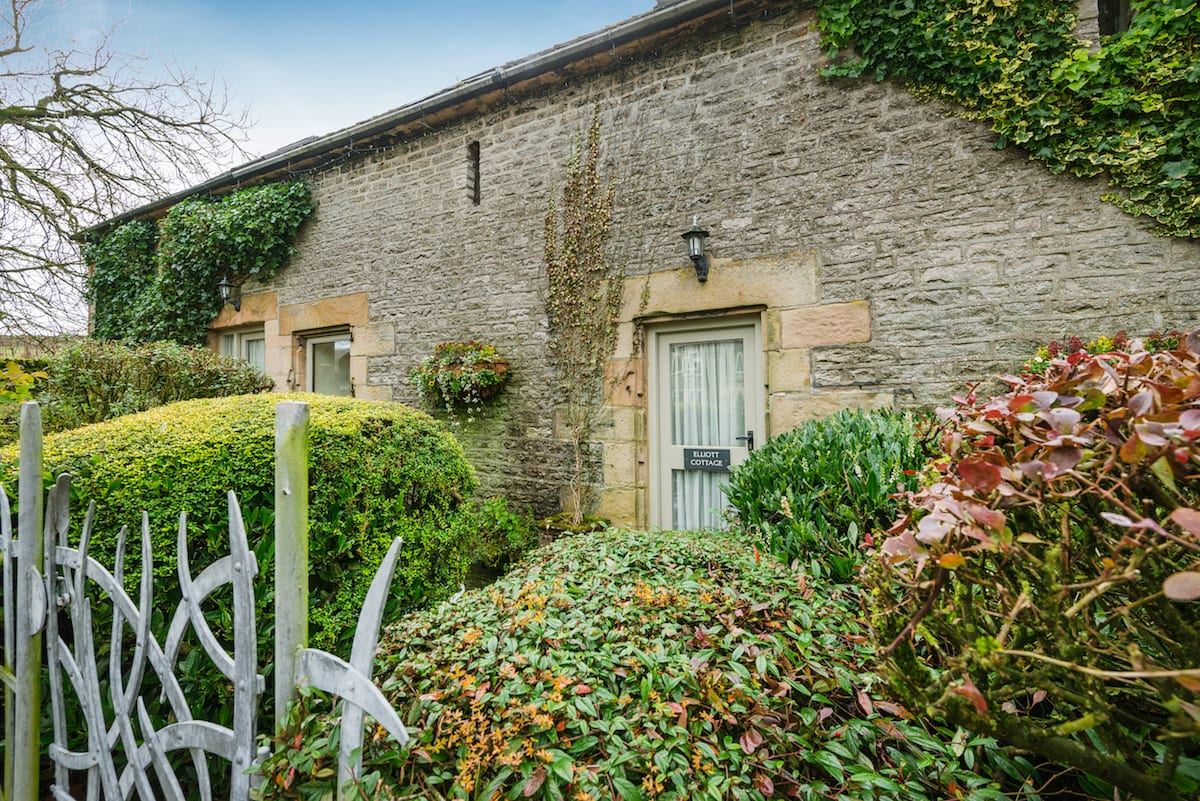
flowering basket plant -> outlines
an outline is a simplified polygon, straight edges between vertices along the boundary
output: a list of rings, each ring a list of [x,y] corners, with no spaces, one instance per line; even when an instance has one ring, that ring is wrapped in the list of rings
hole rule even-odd
[[[508,380],[510,373],[510,364],[500,357],[493,345],[477,341],[442,342],[435,347],[433,355],[423,360],[411,373],[411,380],[426,402],[443,408],[452,413],[460,408],[476,413],[483,404],[497,396]]]

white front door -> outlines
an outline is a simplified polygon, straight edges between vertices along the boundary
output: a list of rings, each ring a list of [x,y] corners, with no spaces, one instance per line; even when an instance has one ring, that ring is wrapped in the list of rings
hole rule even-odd
[[[747,459],[756,439],[762,440],[764,410],[760,359],[759,324],[742,320],[687,329],[666,328],[654,333],[650,367],[651,435],[651,493],[652,523],[662,528],[684,529],[723,528],[727,503],[724,492],[731,468]]]

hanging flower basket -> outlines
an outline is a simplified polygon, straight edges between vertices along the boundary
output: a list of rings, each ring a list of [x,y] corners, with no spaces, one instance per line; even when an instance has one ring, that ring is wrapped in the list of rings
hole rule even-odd
[[[493,399],[502,391],[510,375],[510,363],[499,355],[493,345],[477,341],[439,343],[435,348],[434,354],[421,362],[411,373],[411,380],[426,402],[445,409],[452,413],[457,410],[478,411],[484,403]]]

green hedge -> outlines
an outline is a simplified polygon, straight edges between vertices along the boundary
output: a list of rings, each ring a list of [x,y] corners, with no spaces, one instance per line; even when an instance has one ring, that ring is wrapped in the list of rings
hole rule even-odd
[[[102,421],[178,401],[266,392],[274,387],[274,382],[244,360],[223,356],[207,348],[181,346],[171,342],[130,343],[81,340],[56,351],[47,368],[49,376],[45,392],[50,419],[57,431]]]
[[[766,538],[773,553],[786,561],[801,559],[818,575],[829,575],[841,581],[850,580],[863,558],[862,543],[873,530],[887,527],[895,518],[897,488],[915,489],[917,472],[924,466],[928,456],[917,435],[917,416],[911,412],[881,411],[843,411],[774,437],[733,473],[727,495],[740,525]]]
[[[46,437],[47,474],[71,473],[77,526],[88,500],[98,504],[93,555],[111,566],[118,529],[123,525],[137,526],[143,508],[150,513],[154,542],[157,608],[178,600],[176,576],[176,534],[179,512],[188,511],[192,569],[195,573],[228,552],[225,492],[236,490],[262,571],[259,583],[260,649],[270,655],[273,535],[274,421],[276,403],[287,398],[307,401],[311,407],[310,476],[311,640],[316,645],[346,653],[371,576],[394,536],[404,536],[404,547],[394,586],[393,613],[442,598],[458,587],[470,559],[471,532],[449,522],[476,485],[474,474],[457,441],[429,416],[401,405],[310,395],[274,394],[188,401]],[[16,447],[0,448],[0,482],[12,493],[16,486]],[[218,599],[213,619],[218,630],[229,631],[228,609]]]
[[[178,401],[265,392],[273,388],[273,381],[243,360],[222,356],[207,348],[187,347],[168,342],[154,342],[140,344],[83,339],[63,346],[48,357],[31,360],[16,360],[28,371],[44,371],[48,376],[39,379],[33,388],[33,395],[42,405],[44,429],[49,432],[62,431]],[[16,439],[19,407],[13,404],[0,405],[0,445]]]
[[[730,534],[607,531],[566,538],[539,551],[498,583],[403,620],[382,637],[375,674],[414,736],[404,749],[385,736],[366,740],[362,798],[690,799],[836,798],[877,799],[1004,798],[970,768],[987,744],[927,731],[878,694],[879,681],[860,667],[872,657],[853,593],[822,586],[805,587],[797,574]],[[263,769],[267,799],[331,797],[337,730],[324,698],[309,692],[277,739]]]

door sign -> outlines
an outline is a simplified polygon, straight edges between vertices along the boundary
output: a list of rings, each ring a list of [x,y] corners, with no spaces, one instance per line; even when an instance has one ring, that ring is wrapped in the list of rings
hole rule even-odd
[[[717,472],[728,472],[731,465],[731,453],[729,449],[712,449],[684,448],[684,469]]]

